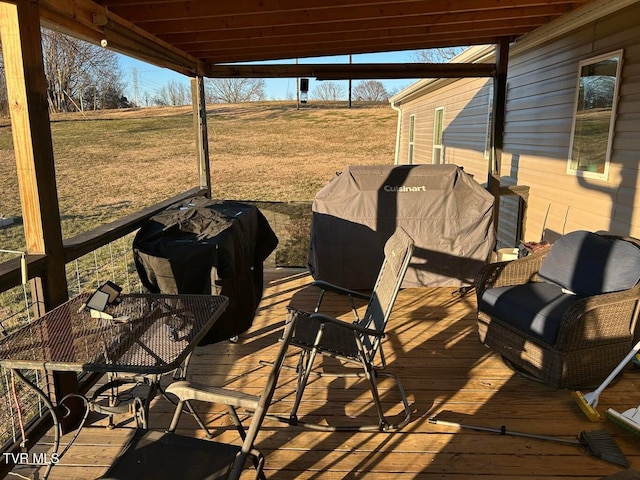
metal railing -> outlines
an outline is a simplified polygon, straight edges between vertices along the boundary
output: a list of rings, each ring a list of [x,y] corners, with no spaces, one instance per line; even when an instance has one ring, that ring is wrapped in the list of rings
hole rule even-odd
[[[135,271],[131,246],[135,231],[67,264],[67,282],[70,299],[83,292],[92,291],[108,279],[120,285],[128,292],[142,292],[142,286]],[[17,381],[10,370],[0,369],[0,445],[19,443],[25,444],[27,427],[47,413],[46,407],[40,398],[21,382]],[[0,294],[0,335],[5,336],[29,323],[33,318],[33,305],[30,284],[23,284]],[[50,377],[43,371],[26,371],[28,378],[50,395],[53,387],[50,382]]]
[[[83,292],[93,291],[108,279],[122,286],[125,292],[141,292],[143,288],[135,267],[132,246],[136,231],[145,220],[172,204],[204,192],[195,189],[107,225],[102,226],[65,241],[66,274],[69,299]],[[306,266],[311,222],[311,202],[263,202],[245,201],[260,209],[279,239],[279,246],[267,261],[265,266]],[[0,442],[2,453],[22,444],[30,426],[42,419],[48,414],[41,400],[20,382],[16,382],[10,371],[2,369],[0,375]],[[15,259],[0,264],[0,335],[7,334],[32,320],[34,303],[30,284],[21,284],[20,262]],[[46,265],[45,256],[29,256],[27,263],[31,278],[38,275]],[[52,393],[51,377],[41,370],[28,375],[46,392]]]
[[[141,291],[141,286],[135,273],[131,248],[132,237],[141,224],[156,213],[173,204],[196,195],[202,195],[207,192],[199,187],[188,191],[113,222],[78,235],[64,242],[68,296],[72,297],[84,291],[92,291],[106,279],[118,282],[130,292]],[[20,382],[16,382],[10,371],[2,370],[0,374],[0,441],[2,453],[18,451],[38,439],[50,427],[50,417],[41,400]],[[39,278],[47,266],[47,255],[28,255],[23,263],[18,257],[0,264],[0,324],[7,334],[27,324],[33,317],[32,311],[39,299],[34,297],[31,285],[23,281],[25,270],[29,279]],[[43,391],[52,396],[54,387],[48,372],[25,372],[30,379],[35,381]],[[97,376],[83,375],[79,381],[82,392],[88,390],[96,380]],[[0,456],[0,476],[8,470],[6,455]]]

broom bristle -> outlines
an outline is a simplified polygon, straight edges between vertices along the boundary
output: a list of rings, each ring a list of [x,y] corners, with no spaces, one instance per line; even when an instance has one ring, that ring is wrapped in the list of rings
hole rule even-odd
[[[597,457],[624,467],[629,467],[629,464],[624,454],[614,440],[607,430],[602,429],[593,431],[584,431],[579,434],[578,439],[580,443],[588,452]]]
[[[590,421],[595,422],[599,422],[600,418],[599,412],[591,405],[587,401],[584,395],[579,391],[574,391],[570,393],[580,408],[585,414]]]

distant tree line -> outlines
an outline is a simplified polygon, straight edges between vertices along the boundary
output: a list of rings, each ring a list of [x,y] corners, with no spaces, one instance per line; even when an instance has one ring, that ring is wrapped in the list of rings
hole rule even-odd
[[[375,80],[365,80],[356,83],[352,90],[352,99],[356,101],[379,102],[387,101],[390,95],[382,82]],[[311,95],[312,99],[323,101],[338,101],[347,99],[348,92],[341,84],[329,81],[322,81],[312,90]]]
[[[42,29],[43,56],[47,81],[47,97],[51,112],[67,112],[132,107],[137,106],[124,95],[125,84],[116,53],[109,50],[53,31]],[[266,100],[265,79],[217,78],[204,80],[207,103],[237,103]],[[171,81],[151,94],[146,91],[144,101],[146,105],[168,106],[187,105],[191,103],[191,92],[188,82]],[[376,80],[367,80],[356,83],[351,92],[353,101],[385,101],[396,92],[387,91],[383,83]],[[322,101],[341,101],[347,99],[348,91],[338,82],[322,81],[310,93],[310,98]],[[413,55],[416,62],[444,62],[461,52],[462,48],[419,50]],[[7,115],[8,106],[4,66],[0,49],[0,114]]]

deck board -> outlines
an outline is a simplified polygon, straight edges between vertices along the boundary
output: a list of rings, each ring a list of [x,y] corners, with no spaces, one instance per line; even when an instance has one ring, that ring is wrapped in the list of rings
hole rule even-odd
[[[640,470],[640,439],[604,420],[593,424],[579,411],[568,391],[559,391],[513,374],[498,357],[479,343],[476,332],[475,299],[472,294],[460,297],[453,288],[416,288],[401,290],[384,345],[390,370],[400,375],[413,412],[412,422],[397,433],[333,432],[310,431],[267,420],[258,438],[258,446],[266,456],[266,476],[276,479],[323,479],[364,478],[372,480],[411,479],[499,479],[520,480],[599,479],[625,469],[590,455],[576,445],[515,437],[430,424],[427,417],[438,413],[442,419],[492,428],[506,426],[507,430],[575,438],[578,432],[605,428],[612,434],[633,469]],[[309,285],[311,277],[293,270],[272,270],[267,271],[265,296],[253,325],[237,345],[228,342],[197,348],[190,365],[190,378],[197,382],[231,386],[259,394],[267,370],[259,362],[273,357],[278,347],[277,341],[289,303],[310,310],[316,298]],[[93,413],[75,444],[53,470],[50,479],[85,479],[102,475],[131,433],[132,423],[107,431],[105,418]],[[350,415],[362,421],[376,422],[365,384],[359,379],[314,378],[307,389],[299,417],[332,424]],[[601,395],[598,408],[602,412],[610,406],[622,411],[640,401],[640,372],[630,371]],[[198,404],[197,409],[220,441],[237,439],[224,408],[218,405]],[[286,415],[292,404],[295,384],[292,369],[283,369],[270,413]],[[167,427],[174,407],[160,396],[152,403],[150,423],[153,429]],[[400,415],[402,408],[391,381],[380,381],[381,396],[389,415]],[[331,295],[325,302],[325,309],[348,320],[352,314]],[[184,415],[177,432],[203,437],[192,419]],[[340,368],[334,359],[321,359],[326,372]],[[20,466],[13,471],[32,479],[34,469]],[[38,451],[46,451],[52,443],[49,435],[38,444]],[[295,359],[290,356],[285,363],[293,367]],[[253,478],[250,468],[242,478]]]

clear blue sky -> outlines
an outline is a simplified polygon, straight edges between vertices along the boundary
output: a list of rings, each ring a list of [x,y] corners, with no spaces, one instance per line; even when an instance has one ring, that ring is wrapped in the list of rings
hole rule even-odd
[[[152,99],[155,92],[171,81],[189,84],[189,78],[170,70],[161,68],[127,57],[119,55],[119,61],[124,80],[126,84],[125,95],[131,100],[135,100],[133,78],[137,77],[138,104],[144,105],[145,91]],[[352,63],[402,63],[415,61],[411,50],[402,52],[394,52],[352,55]],[[268,100],[282,100],[296,97],[296,79],[291,79],[265,79],[266,87],[266,95]],[[349,55],[302,59],[298,60],[300,64],[309,63],[349,63]],[[402,79],[400,80],[384,80],[383,83],[388,91],[398,91],[415,82],[417,79]],[[318,83],[315,79],[311,78],[308,91],[312,92]],[[270,62],[265,63],[295,63],[295,59],[286,61]],[[344,84],[345,92],[348,85],[347,81],[335,82]],[[357,84],[357,80],[352,83]]]

